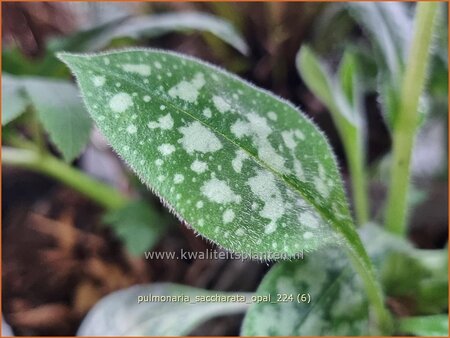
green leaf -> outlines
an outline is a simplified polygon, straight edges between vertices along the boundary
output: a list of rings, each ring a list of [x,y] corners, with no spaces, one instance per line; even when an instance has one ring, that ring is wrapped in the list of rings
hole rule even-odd
[[[339,66],[338,75],[343,92],[345,96],[355,112],[360,112],[362,107],[361,100],[361,84],[358,77],[358,67],[356,57],[356,55],[348,50],[346,50]]]
[[[84,50],[97,50],[108,46],[113,40],[121,38],[131,38],[138,39],[158,37],[176,31],[182,32],[197,31],[202,31],[211,33],[229,44],[239,51],[244,54],[248,54],[248,47],[241,36],[230,23],[216,16],[204,13],[196,12],[187,12],[183,13],[173,13],[145,16],[133,17],[116,26],[114,29],[102,30],[98,36],[94,36],[89,42],[84,44]]]
[[[369,223],[359,229],[360,237],[369,255],[377,270],[379,270],[389,254],[393,252],[404,253],[409,253],[412,248],[411,244],[401,237],[393,235],[385,230],[379,225]]]
[[[309,46],[303,45],[299,51],[296,58],[296,66],[303,80],[311,91],[327,106],[331,107],[335,106],[334,95],[331,72],[322,64]]]
[[[306,46],[302,46],[297,56],[296,62],[299,73],[311,91],[321,100],[331,113],[332,118],[344,147],[346,155],[347,166],[351,175],[352,191],[356,220],[359,225],[366,223],[368,219],[367,185],[365,175],[365,130],[361,112],[362,108],[362,93],[360,89],[361,85],[358,81],[355,57],[349,52],[345,53],[337,75],[332,75],[325,65],[322,65],[310,48]]]
[[[380,14],[383,18],[384,22],[388,29],[394,44],[400,60],[406,60],[407,55],[412,38],[413,32],[413,14],[407,4],[395,2],[374,3],[377,7]]]
[[[440,313],[448,307],[448,254],[447,250],[424,250],[412,249],[408,252],[398,252],[394,251],[387,255],[381,267],[381,272],[382,282],[388,294],[392,296],[400,297],[414,301],[415,313],[424,314],[431,314]]]
[[[244,312],[248,306],[246,303],[248,294],[209,291],[181,285],[166,283],[156,283],[154,284],[136,286],[113,293],[100,300],[88,314],[82,323],[77,333],[78,336],[178,336],[187,335],[200,324],[214,317]],[[159,299],[152,301],[148,299],[152,297],[166,297],[166,301]],[[236,297],[234,301],[230,298],[224,300],[219,297]],[[237,296],[240,296],[242,301],[237,300]]]
[[[91,128],[91,122],[80,98],[76,86],[67,81],[59,80],[52,80],[44,78],[34,77],[22,78],[23,85],[30,100],[37,113],[39,119],[48,133],[51,140],[61,152],[65,160],[69,162],[76,158],[84,148],[88,141]]]
[[[126,24],[127,17],[120,17],[88,29],[78,31],[66,37],[60,37],[49,40],[47,47],[49,51],[54,53],[60,51],[73,52],[86,50],[100,41],[103,41],[108,34],[118,26]]]
[[[409,12],[406,5],[402,3],[386,2],[369,2],[365,3],[353,2],[348,4],[351,13],[362,27],[368,32],[374,44],[378,55],[375,58],[378,64],[378,90],[380,94],[380,100],[383,107],[383,116],[389,129],[393,130],[399,109],[400,95],[400,90],[407,54],[410,48],[410,42],[412,37],[413,27],[413,21],[412,16]]]
[[[448,337],[448,315],[446,314],[444,315],[439,315],[418,317],[414,317],[404,318],[400,320],[399,330],[404,334],[411,334],[417,336],[441,336]]]
[[[380,74],[378,77],[378,90],[380,97],[380,102],[382,106],[382,114],[385,122],[388,128],[391,132],[394,130],[396,123],[397,117],[399,113],[400,109],[400,90],[399,83],[394,83],[390,77],[386,74]],[[429,107],[428,96],[425,92],[420,98],[419,105],[419,125],[423,124],[426,120],[426,118],[429,114],[430,109]]]
[[[16,77],[4,74],[2,76],[2,125],[4,126],[24,113],[29,103],[29,102],[24,94],[24,89],[20,81]]]
[[[315,253],[301,261],[281,262],[276,264],[266,275],[258,288],[256,295],[262,297],[270,295],[271,299],[260,302],[251,305],[244,319],[241,334],[247,336],[327,336],[352,336],[367,335],[372,330],[369,325],[369,307],[362,282],[350,265],[343,252],[337,248],[328,248],[319,253]]]
[[[361,238],[378,272],[380,280],[387,296],[410,300],[412,310],[417,314],[433,314],[440,313],[448,307],[448,249],[436,250],[430,250],[416,249],[406,240],[390,233],[379,226],[371,226],[363,227],[360,232]]]
[[[305,261],[282,262],[275,265],[264,278],[258,289],[256,294],[260,296],[271,294],[273,302],[278,294],[296,294],[310,293],[311,304],[290,302],[261,303],[252,305],[247,313],[242,330],[242,335],[318,335],[367,335],[372,328],[368,325],[368,303],[358,278],[341,251],[336,247],[306,256]],[[447,250],[416,250],[405,240],[389,233],[378,226],[370,225],[360,229],[361,238],[380,276],[386,293],[392,297],[409,297],[418,304],[415,310],[423,313],[429,311],[434,302],[433,311],[445,311],[447,303]],[[341,290],[351,284],[347,281],[352,279],[357,282],[358,287],[347,297],[339,297]],[[334,315],[330,315],[335,307],[343,311],[334,311]],[[355,306],[352,302],[356,300],[361,307]],[[351,327],[359,322],[361,326]],[[403,331],[403,333],[415,333],[408,331]]]
[[[296,64],[298,70],[302,78],[309,88],[323,103],[330,111],[338,128],[349,129],[355,129],[359,123],[358,119],[355,115],[347,98],[338,79],[334,77],[324,64],[321,63],[313,51],[307,46],[302,46],[297,55]],[[345,59],[344,62],[348,63]]]
[[[93,118],[112,146],[148,186],[161,197],[174,212],[203,236],[232,251],[256,254],[267,253],[282,253],[293,255],[301,250],[311,250],[330,242],[342,242],[342,235],[364,261],[364,252],[354,229],[335,159],[325,138],[312,122],[290,104],[227,73],[202,62],[172,53],[150,50],[134,50],[91,55],[60,55],[76,75],[87,106]]]
[[[405,4],[390,2],[352,2],[348,4],[351,13],[358,22],[371,36],[378,52],[383,57],[379,59],[386,67],[393,78],[399,80],[402,73],[413,30],[412,25],[413,21],[406,8]]]
[[[36,60],[28,60],[18,48],[3,49],[2,55],[3,69],[13,74],[41,76],[57,78],[68,78],[67,69],[55,58],[55,53],[61,51],[72,52],[93,51],[115,46],[125,41],[125,45],[135,44],[137,40],[156,38],[174,32],[182,32],[189,33],[193,31],[197,31],[210,33],[230,45],[243,54],[248,54],[248,47],[240,33],[235,29],[231,23],[216,16],[199,12],[185,12],[133,17],[121,17],[88,29],[79,31],[69,36],[54,38],[49,41],[43,58]]]
[[[132,201],[120,209],[111,211],[105,215],[103,221],[110,226],[123,241],[128,251],[133,255],[142,256],[145,250],[149,250],[153,247],[165,232],[168,226],[168,219],[160,214],[148,202],[142,201]]]
[[[35,71],[34,74],[47,77],[67,78],[70,74],[64,64],[59,61],[54,53],[61,51],[81,52],[87,50],[92,46],[108,37],[108,34],[117,27],[124,23],[127,17],[120,17],[85,30],[81,30],[67,36],[50,39],[47,44],[45,54],[43,58],[34,63],[34,67]]]
[[[388,128],[392,133],[393,127],[394,129],[396,119],[400,108],[400,90],[397,84],[392,82],[391,79],[381,74],[378,78],[378,90],[380,97],[380,102],[383,108],[382,111],[382,115]]]
[[[18,47],[12,46],[13,47],[3,48],[2,53],[2,71],[15,75],[36,75],[36,64],[32,61],[24,56],[24,55]]]

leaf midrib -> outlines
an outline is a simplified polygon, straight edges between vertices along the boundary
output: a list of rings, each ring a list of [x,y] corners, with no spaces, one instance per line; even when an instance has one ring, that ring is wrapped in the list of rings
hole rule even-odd
[[[243,150],[248,154],[251,159],[262,167],[271,172],[287,186],[292,191],[297,194],[312,205],[326,223],[329,219],[335,226],[335,230],[343,234],[346,239],[347,237],[345,232],[340,230],[339,224],[332,218],[330,218],[322,212],[320,208],[311,200],[306,196],[296,187],[284,179],[285,178],[268,164],[262,161],[244,147],[240,145],[226,135],[216,129],[185,110],[175,105],[170,101],[159,95],[158,99],[180,112],[185,114],[190,117],[195,121],[197,121],[206,127],[218,134],[238,148]],[[149,89],[128,77],[122,77],[116,73],[102,67],[102,68],[106,74],[127,82],[139,88],[145,92]],[[251,87],[264,95],[269,95],[253,86]],[[226,76],[228,75],[217,69],[211,69],[221,73]],[[171,56],[173,54],[166,53]],[[87,56],[80,56],[84,58]],[[247,85],[244,81],[240,80]]]

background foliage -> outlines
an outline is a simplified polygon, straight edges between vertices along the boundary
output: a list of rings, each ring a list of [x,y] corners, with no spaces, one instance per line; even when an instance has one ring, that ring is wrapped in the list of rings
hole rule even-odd
[[[254,292],[258,294],[310,290],[313,304],[253,304],[242,322],[242,315],[221,317],[200,325],[199,317],[243,312],[246,308],[224,304],[213,307],[171,308],[157,322],[175,323],[187,311],[190,316],[187,327],[168,324],[166,334],[322,334],[369,334],[377,331],[360,277],[349,265],[342,250],[333,248],[322,249],[302,261],[265,264],[257,261],[144,260],[143,251],[203,251],[214,248],[170,215],[163,205],[109,149],[108,143],[161,195],[200,233],[226,247],[243,252],[260,239],[253,232],[254,223],[264,226],[264,215],[274,217],[265,230],[276,227],[275,240],[257,244],[262,249],[295,251],[292,246],[299,243],[307,250],[335,241],[335,229],[344,234],[350,247],[364,252],[348,215],[354,213],[358,231],[386,297],[386,304],[395,319],[395,334],[445,335],[448,292],[447,217],[447,32],[446,5],[441,5],[437,17],[427,86],[419,102],[419,132],[412,155],[411,186],[405,210],[409,210],[407,239],[381,231],[392,163],[391,138],[395,142],[409,47],[413,38],[415,5],[409,4],[355,3],[347,4],[301,3],[270,3],[84,4],[17,3],[3,5],[2,145],[4,197],[3,206],[3,306],[5,318],[17,334],[76,334],[82,319],[98,300],[114,291],[140,283],[151,283],[145,287],[175,294],[187,286],[157,282],[179,283],[199,288],[188,290],[207,294],[213,290]],[[187,59],[191,69],[184,72],[187,80],[195,79],[199,72],[207,76],[208,98],[220,97],[223,101],[201,99],[201,111],[180,99],[184,92],[176,90],[166,98],[156,87],[152,93],[142,92],[135,77],[118,72],[117,82],[81,74],[79,61],[66,59],[80,79],[82,90],[95,93],[105,80],[110,91],[137,93],[152,110],[160,111],[159,128],[165,123],[162,104],[173,110],[198,111],[194,119],[204,122],[213,116],[208,124],[235,142],[230,145],[219,136],[226,149],[216,160],[202,158],[210,169],[230,161],[219,178],[231,177],[241,188],[246,185],[236,168],[256,179],[263,176],[270,183],[270,173],[276,173],[275,197],[260,195],[260,213],[244,214],[245,202],[232,212],[245,225],[226,237],[226,226],[216,234],[213,228],[200,226],[203,214],[189,204],[189,200],[159,180],[159,175],[144,170],[140,161],[157,161],[156,153],[145,148],[138,156],[122,146],[134,139],[120,140],[115,132],[130,127],[130,119],[100,120],[103,112],[94,106],[101,95],[87,97],[88,107],[100,129],[92,124],[69,69],[57,59],[57,52],[91,52],[125,47],[156,47],[194,56],[221,67],[301,107],[302,116],[293,106],[220,71]],[[250,126],[261,123],[244,141],[228,132],[234,121],[221,119],[220,111],[229,109],[242,118],[250,110],[262,110],[268,128],[281,132],[275,142],[296,174],[286,175],[277,156],[258,153],[254,143],[263,142],[261,121],[241,120]],[[269,210],[281,197],[295,203],[305,199],[312,215],[320,219],[320,228],[312,235],[323,240],[305,241],[306,227],[287,228]],[[98,303],[78,333],[89,334],[89,318],[105,318],[110,308],[136,293],[136,286],[113,294]],[[318,202],[325,191],[309,181],[324,178],[334,183],[333,200],[347,221],[330,221],[336,208],[328,199]],[[108,328],[122,333],[148,325],[138,307],[122,308],[137,325],[124,331],[120,323]],[[321,158],[327,163],[322,170],[306,161],[301,172],[295,161],[306,155]],[[175,68],[170,79],[162,81],[168,90],[184,80]],[[279,136],[297,126],[307,137],[288,138]],[[238,86],[245,98],[255,96],[255,103],[235,97],[227,90]],[[212,209],[210,216],[225,223],[225,209]],[[275,120],[267,106],[286,111]],[[112,66],[99,63],[91,71],[109,71]],[[181,182],[180,172],[166,169],[168,176]],[[308,120],[307,116],[323,131],[332,147],[327,146],[323,135]],[[210,86],[213,74],[220,79],[220,86]],[[294,197],[284,191],[293,186],[298,194]],[[190,156],[179,156],[177,162],[189,162]],[[350,194],[350,211],[343,195]],[[174,56],[170,66],[181,64]],[[378,225],[364,227],[369,219]],[[251,188],[242,199],[251,199]],[[299,209],[289,209],[294,218]],[[116,82],[127,83],[119,90]],[[238,151],[257,160],[252,162]],[[152,64],[153,75],[160,70]],[[337,169],[343,174],[343,186]],[[190,176],[183,172],[185,183]]]

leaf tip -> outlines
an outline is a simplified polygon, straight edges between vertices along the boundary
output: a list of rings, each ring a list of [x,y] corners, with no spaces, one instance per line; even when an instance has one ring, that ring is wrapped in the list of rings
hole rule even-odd
[[[66,52],[58,52],[57,54],[56,52],[56,57],[61,61],[66,64],[69,68],[71,68],[75,65],[77,60],[79,59],[81,55],[77,54],[70,53]]]

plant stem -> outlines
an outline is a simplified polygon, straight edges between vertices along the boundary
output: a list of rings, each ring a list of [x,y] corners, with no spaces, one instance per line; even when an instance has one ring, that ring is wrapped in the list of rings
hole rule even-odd
[[[40,154],[45,154],[48,152],[46,147],[45,144],[46,143],[43,132],[42,128],[41,123],[39,120],[37,113],[33,107],[29,107],[27,110],[31,112],[31,130],[34,141]]]
[[[127,198],[115,189],[90,177],[82,172],[74,168],[62,161],[48,154],[41,154],[37,151],[26,149],[20,149],[9,147],[2,147],[2,164],[21,167],[45,174],[58,180],[71,187],[96,202],[100,205],[107,209],[115,209],[121,207],[127,202]]]
[[[368,203],[367,188],[365,168],[365,157],[364,153],[365,147],[365,142],[361,126],[356,126],[352,125],[343,118],[339,106],[332,104],[328,106],[332,113],[332,117],[335,124],[345,152],[347,165],[350,173],[352,194],[356,221],[356,224],[361,226],[367,223],[368,219]]]
[[[347,165],[351,179],[351,185],[356,225],[362,226],[368,222],[369,214],[366,176],[365,169],[365,149],[366,141],[364,135],[364,129],[361,121],[355,121],[354,125],[345,118],[345,111],[352,113],[351,109],[356,110],[359,108],[344,105],[344,100],[338,100],[339,97],[344,97],[344,93],[336,94],[335,102],[331,101],[328,106],[342,143],[345,153]]]
[[[438,2],[419,2],[417,5],[414,35],[411,48],[408,59],[401,89],[400,106],[393,130],[393,142],[391,172],[389,191],[386,210],[386,228],[393,233],[400,235],[404,235],[406,231],[407,197],[408,193],[410,173],[410,162],[415,136],[419,123],[418,105],[419,101],[425,81],[429,53],[432,37],[434,17],[436,16]]]
[[[381,331],[381,335],[391,335],[393,330],[393,324],[390,313],[385,306],[383,293],[380,285],[378,282],[373,269],[373,266],[359,238],[357,245],[347,246],[347,254],[353,266],[363,282],[370,304],[372,305],[376,315],[377,326]]]
[[[346,142],[344,141],[344,145],[347,158],[347,163],[351,177],[352,193],[357,224],[361,226],[367,223],[369,218],[368,213],[367,185],[365,169],[364,140],[359,130],[356,130],[357,133],[353,139]]]

